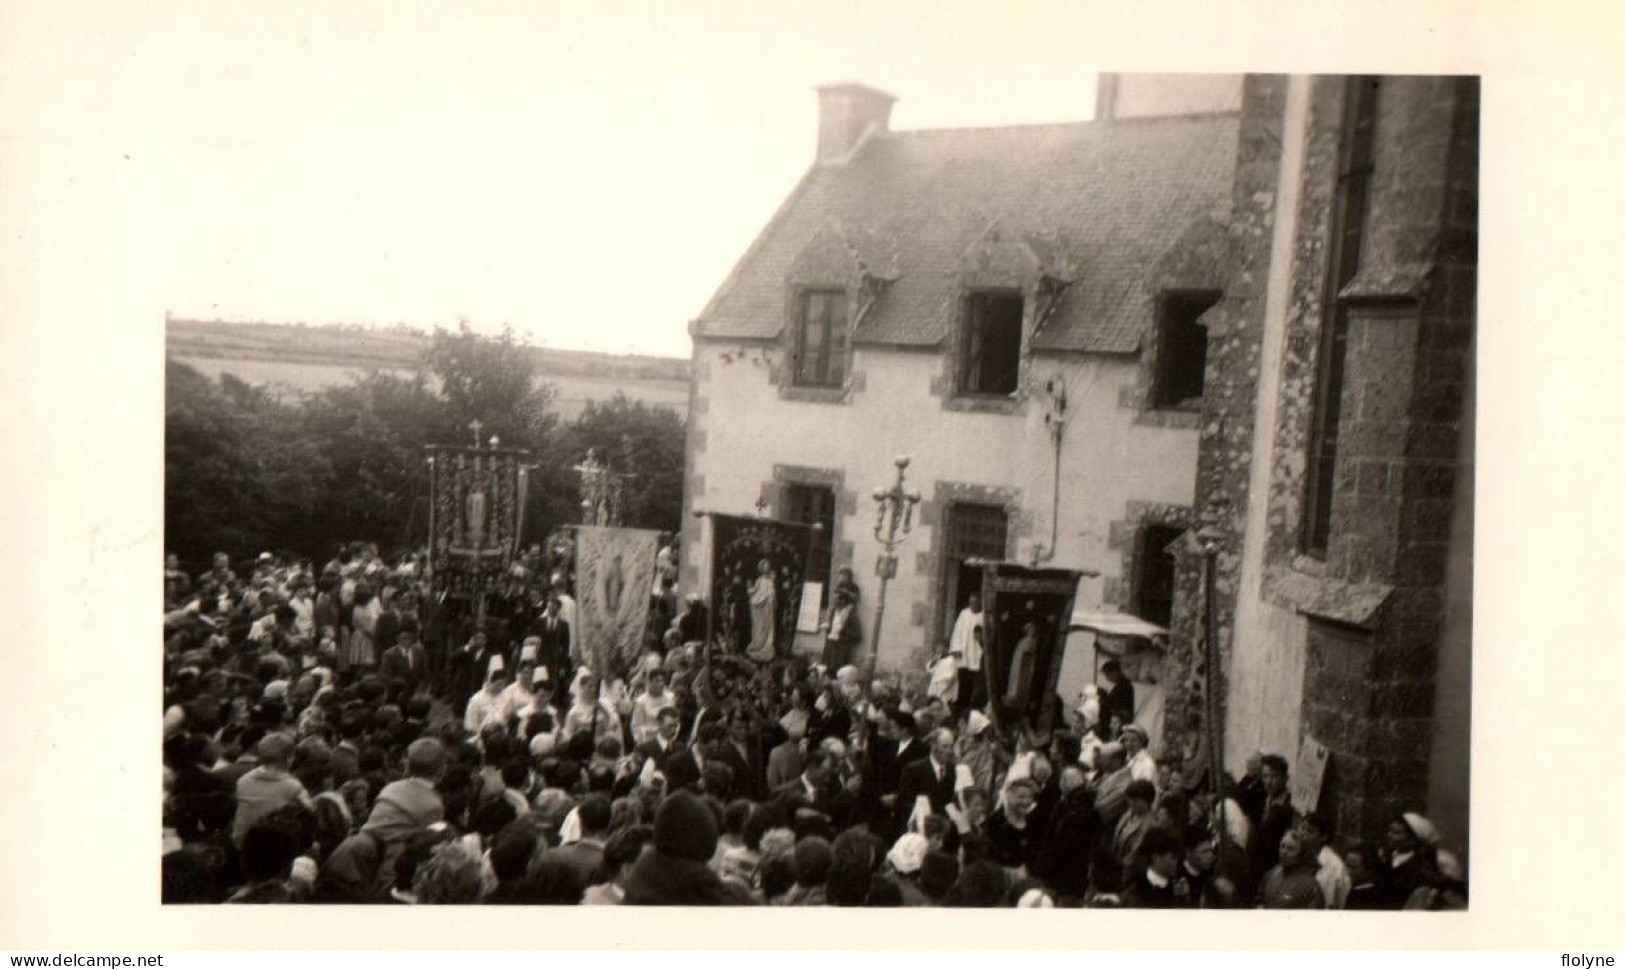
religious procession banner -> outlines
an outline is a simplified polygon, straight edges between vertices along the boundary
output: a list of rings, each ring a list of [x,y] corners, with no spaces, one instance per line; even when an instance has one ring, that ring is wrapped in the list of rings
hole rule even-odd
[[[429,447],[430,488],[429,553],[436,589],[456,594],[477,595],[498,589],[520,549],[528,484],[528,452],[518,449],[438,447]]]
[[[642,651],[660,535],[659,531],[601,526],[581,526],[575,529],[575,572],[577,600],[577,640],[579,649],[596,671],[614,671],[623,673],[633,667]]]
[[[1036,715],[1045,698],[1055,690],[1080,573],[1071,570],[1029,568],[1005,562],[988,562],[983,566],[984,642],[983,663],[991,705],[1001,723],[1018,722],[1023,718]]]
[[[801,603],[806,567],[814,536],[812,526],[759,517],[710,514],[709,518],[706,587],[709,591],[713,620],[713,636],[722,640],[729,648],[759,662],[767,662],[792,648]]]

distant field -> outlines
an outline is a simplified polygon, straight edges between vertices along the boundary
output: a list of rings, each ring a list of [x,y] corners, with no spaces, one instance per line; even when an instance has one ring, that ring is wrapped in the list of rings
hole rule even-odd
[[[555,410],[565,420],[578,416],[589,400],[609,400],[619,391],[624,391],[628,397],[654,406],[667,405],[686,418],[689,385],[683,380],[634,377],[621,378],[561,374],[540,376],[541,380],[556,387]],[[178,355],[174,358],[213,379],[228,372],[250,384],[269,384],[287,391],[310,393],[349,382],[353,376],[364,371],[363,367],[286,361],[253,360]],[[383,369],[387,372],[407,376],[410,371]]]

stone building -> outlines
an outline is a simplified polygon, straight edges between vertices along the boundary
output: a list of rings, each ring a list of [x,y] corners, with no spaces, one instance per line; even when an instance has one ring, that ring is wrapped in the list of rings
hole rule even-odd
[[[1230,213],[1223,230],[1229,266],[1217,288],[1225,295],[1203,318],[1209,343],[1196,482],[1198,517],[1216,544],[1213,610],[1219,637],[1225,764],[1234,773],[1254,749],[1295,757],[1309,738],[1331,751],[1319,801],[1346,834],[1376,836],[1399,810],[1423,810],[1457,846],[1467,841],[1471,631],[1473,398],[1479,88],[1474,78],[1369,78],[1252,76],[1243,87]],[[1177,575],[1169,731],[1185,726],[1203,684],[1199,643],[1202,555],[1184,543]]]
[[[1201,320],[1230,281],[1240,77],[1104,76],[1093,121],[993,128],[896,131],[889,124],[894,97],[857,83],[821,87],[817,151],[813,163],[691,327],[694,347],[684,512],[762,513],[825,525],[815,579],[847,565],[858,575],[868,651],[877,586],[874,491],[895,481],[894,456],[909,454],[908,484],[924,498],[889,590],[877,666],[911,669],[946,632],[975,580],[964,560],[981,556],[1095,572],[1080,585],[1080,607],[1115,606],[1165,623],[1171,618],[1175,559],[1166,549],[1192,519],[1209,344]],[[690,540],[683,549],[682,586],[696,589],[702,549]],[[1062,667],[1064,696],[1088,678],[1072,649]]]

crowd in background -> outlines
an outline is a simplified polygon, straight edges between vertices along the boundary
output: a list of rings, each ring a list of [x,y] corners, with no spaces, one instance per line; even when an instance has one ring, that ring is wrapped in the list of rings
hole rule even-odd
[[[1380,845],[1342,839],[1326,815],[1294,810],[1285,758],[1255,754],[1239,778],[1212,778],[1200,747],[1157,758],[1134,714],[1133,688],[1113,666],[1073,709],[1051,697],[1030,717],[989,696],[977,674],[980,614],[973,601],[931,668],[899,676],[841,664],[842,648],[756,660],[710,639],[705,602],[675,598],[675,545],[662,548],[651,596],[645,654],[629,669],[594,669],[578,644],[567,551],[530,549],[482,616],[434,594],[420,553],[385,561],[372,544],[353,543],[323,564],[264,553],[239,575],[223,553],[197,576],[165,563],[163,900],[170,902],[591,904],[1430,909],[1466,907],[1464,864],[1420,813],[1395,816]],[[845,576],[824,631],[838,648],[859,593]]]

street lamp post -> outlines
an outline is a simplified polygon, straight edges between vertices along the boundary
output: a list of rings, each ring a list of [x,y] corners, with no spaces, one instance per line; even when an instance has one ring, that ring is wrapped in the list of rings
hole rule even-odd
[[[909,456],[898,456],[894,461],[897,471],[897,479],[890,489],[876,488],[872,495],[878,508],[874,534],[882,550],[877,560],[876,571],[880,581],[872,643],[872,657],[878,661],[881,633],[888,583],[896,575],[898,561],[895,551],[911,531],[914,509],[920,500],[920,494],[904,488],[906,470],[910,462]]]

